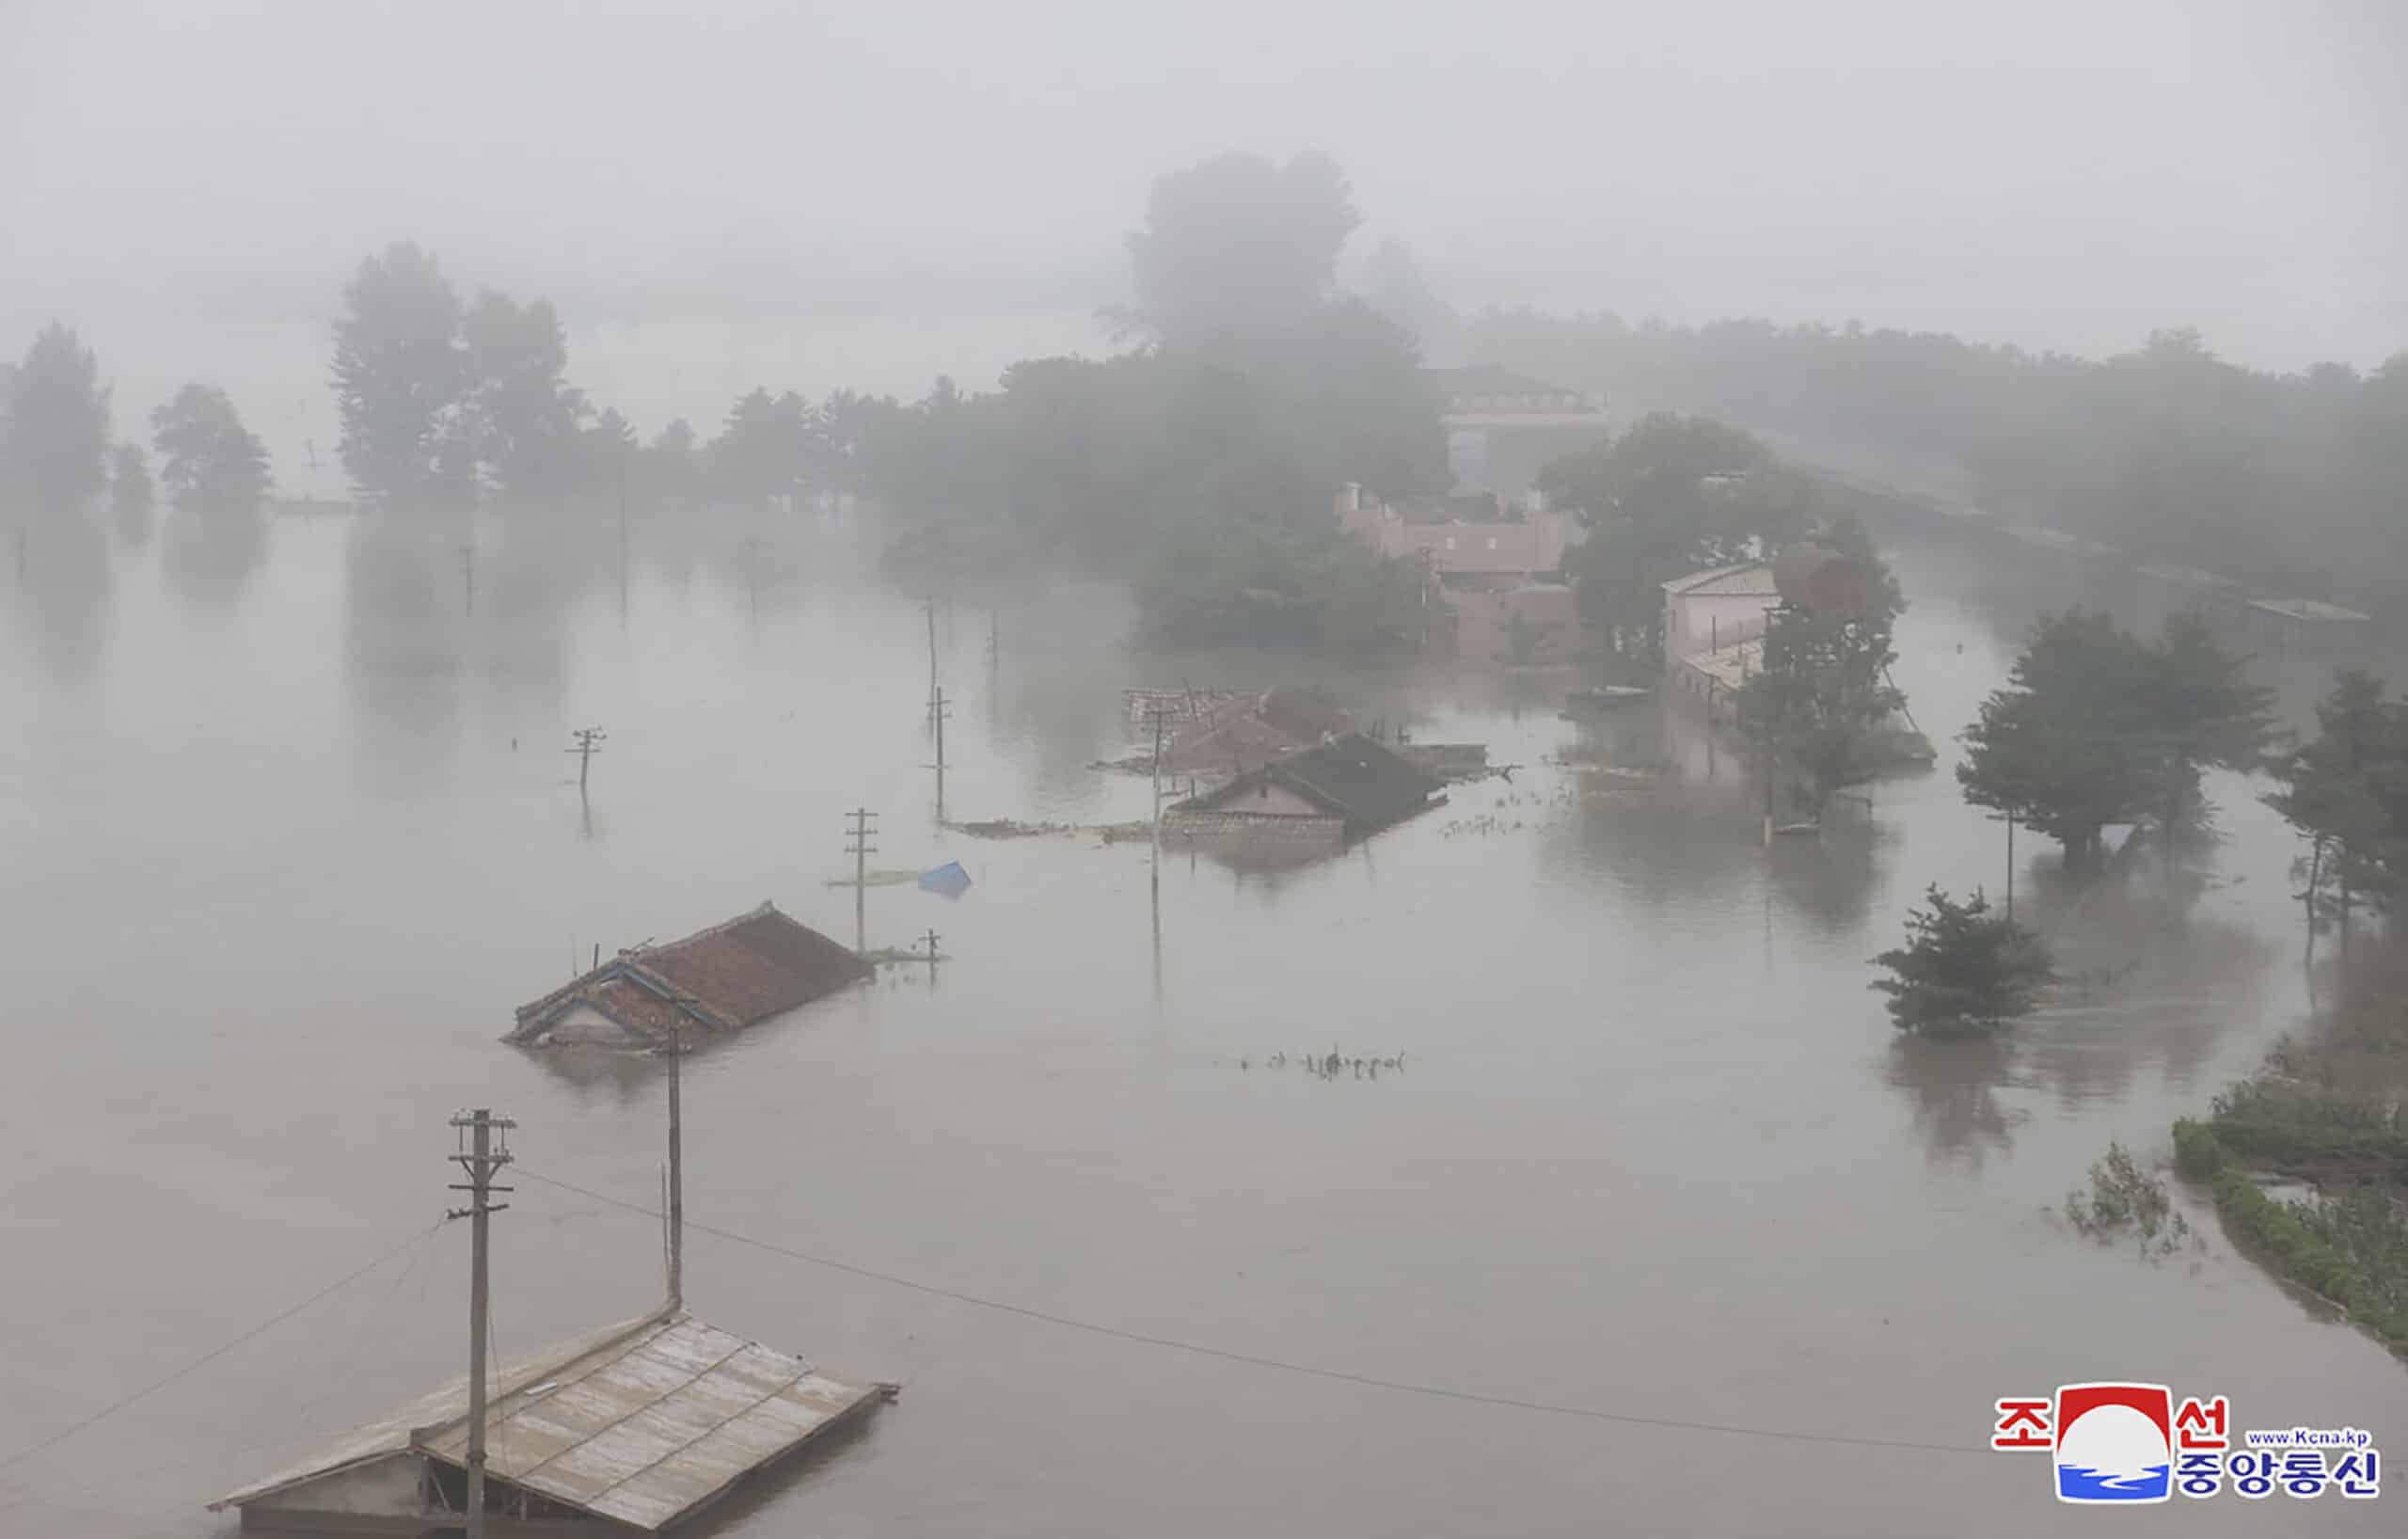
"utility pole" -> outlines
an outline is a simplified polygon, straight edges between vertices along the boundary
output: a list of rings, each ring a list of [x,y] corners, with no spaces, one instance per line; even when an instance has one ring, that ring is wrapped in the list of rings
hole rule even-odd
[[[850,820],[848,851],[856,855],[857,955],[866,956],[865,923],[866,855],[876,849],[868,841],[875,831],[872,822],[876,815],[866,810],[858,808],[847,816]]]
[[[933,688],[932,708],[935,735],[936,821],[942,826],[944,820],[944,725],[950,707],[942,687]]]
[[[470,543],[462,545],[459,548],[464,579],[464,596],[466,612],[472,616],[474,612],[474,545]]]
[[[581,800],[586,797],[591,757],[599,751],[599,745],[607,739],[607,734],[599,726],[574,730],[573,736],[577,740],[576,745],[564,751],[580,758],[579,785]]]
[[[934,716],[939,696],[938,684],[938,663],[935,598],[931,595],[923,601],[927,619],[930,689],[928,703],[930,714]]]
[[[626,487],[626,463],[627,444],[622,437],[618,442],[617,466],[617,502],[620,554],[620,604],[623,625],[627,616],[629,579],[629,538]]]
[[[493,1185],[492,1176],[514,1160],[507,1144],[508,1130],[516,1125],[511,1118],[495,1116],[485,1107],[455,1115],[451,1120],[459,1148],[452,1158],[469,1178],[466,1183],[454,1183],[450,1189],[471,1193],[470,1206],[449,1213],[450,1218],[469,1217],[472,1222],[470,1311],[470,1365],[467,1421],[466,1530],[467,1539],[484,1539],[484,1502],[487,1327],[489,1317],[489,1216],[508,1207],[487,1201],[494,1192],[512,1192],[515,1188]]]
[[[683,1229],[681,1087],[683,1047],[683,1016],[673,1018],[671,1050],[672,1067],[669,1084],[669,1128],[668,1214],[669,1232],[667,1291],[669,1307],[673,1311],[682,1308],[682,1232]]]
[[[927,947],[928,977],[929,986],[932,991],[936,986],[939,957],[938,952],[939,934],[931,928],[926,932],[926,940]]]
[[[1168,708],[1159,704],[1149,706],[1147,713],[1153,732],[1153,746],[1151,770],[1152,785],[1151,844],[1153,863],[1158,871],[1161,852],[1162,758]]]
[[[747,554],[746,570],[750,619],[757,627],[758,614],[757,595],[757,568],[762,542],[756,537],[750,537],[744,542]]]

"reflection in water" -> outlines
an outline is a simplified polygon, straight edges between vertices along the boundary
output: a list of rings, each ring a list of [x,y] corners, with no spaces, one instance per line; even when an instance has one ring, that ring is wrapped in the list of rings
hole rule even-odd
[[[90,700],[10,751],[8,1031],[45,1049],[18,1055],[12,1129],[28,1149],[69,1150],[14,1196],[24,1225],[92,1225],[0,1266],[0,1360],[35,1363],[75,1309],[216,1341],[372,1254],[441,1199],[444,1117],[487,1097],[522,1119],[534,1167],[647,1206],[658,1184],[661,1062],[499,1047],[511,1008],[584,967],[597,935],[630,941],[777,896],[827,934],[844,931],[844,808],[885,801],[879,865],[920,869],[975,851],[980,889],[958,907],[881,891],[882,940],[943,926],[943,988],[910,967],[696,1055],[696,1153],[715,1226],[933,1284],[1289,1359],[1782,1428],[1832,1423],[1906,1438],[1964,1417],[1968,1380],[2032,1361],[2114,1372],[2201,1352],[2221,1390],[2256,1404],[2313,1381],[2321,1411],[2376,1426],[2408,1420],[2408,1383],[2372,1343],[2305,1322],[2255,1272],[2101,1267],[2078,1246],[2034,1245],[2026,1223],[2115,1137],[2136,1149],[2257,1059],[2298,998],[2288,837],[2240,782],[2216,783],[2231,826],[2214,885],[2019,883],[2019,912],[2054,938],[2076,984],[1997,1043],[1898,1043],[1865,981],[1926,881],[1995,884],[2001,841],[1940,772],[1874,788],[1878,817],[1765,851],[1747,765],[1652,706],[1576,729],[1518,684],[1263,654],[1172,657],[1117,643],[1124,601],[1066,584],[1042,596],[958,594],[939,658],[956,714],[946,795],[961,814],[1093,824],[1143,817],[1147,782],[1087,768],[1130,752],[1123,687],[1319,682],[1426,741],[1480,741],[1525,770],[1299,873],[1242,875],[1174,848],[1138,931],[1135,849],[1065,836],[964,846],[919,818],[927,658],[918,595],[860,577],[859,554],[759,531],[765,571],[784,537],[811,563],[811,603],[764,579],[755,645],[740,587],[674,584],[639,564],[624,635],[609,514],[596,518],[281,522],[230,626],[121,584]],[[1964,1539],[2005,1539],[2032,1511],[1988,1464],[1833,1448],[1784,1474],[1722,1438],[1645,1436],[1213,1369],[709,1241],[697,1277],[731,1317],[841,1365],[908,1378],[943,1367],[943,1415],[976,1434],[971,1469],[864,1451],[817,1482],[768,1482],[726,1535],[895,1528],[897,1513],[1019,1511],[1073,1481],[1107,1527],[1186,1539],[1350,1491],[1331,1534],[1593,1528],[1599,1507],[1640,1501],[1636,1531],[1683,1532],[1710,1487],[1733,1515],[1806,1496],[1796,1529],[1907,1539],[1950,1510]],[[458,1232],[397,1299],[382,1276],[208,1366],[123,1439],[72,1438],[23,1469],[11,1532],[216,1534],[189,1494],[307,1451],[311,1420],[365,1420],[455,1370]],[[501,1227],[503,1346],[625,1316],[657,1297],[657,1229],[529,1190]],[[1900,672],[1942,752],[2004,665],[1935,571],[1913,582]],[[571,814],[570,731],[600,719],[629,751],[596,767],[594,843]],[[147,1383],[160,1337],[92,1334],[88,1377]],[[32,1445],[64,1420],[0,1395],[0,1449]],[[1271,1049],[1342,1058],[1337,1086],[1264,1057]],[[2384,1531],[2364,1502],[2320,1517],[2338,1533]],[[1445,1467],[1401,1487],[1382,1470],[1434,1451]],[[8,690],[46,664],[0,646]],[[1446,824],[1493,812],[1508,829],[1449,838]]]
[[[1937,1041],[1904,1036],[1892,1043],[1887,1065],[1887,1084],[1907,1092],[1915,1127],[1932,1162],[1960,1165],[1978,1173],[1989,1152],[2005,1153],[2012,1150],[2012,1130],[2026,1115],[2003,1108],[1996,1093],[2007,1081],[2014,1051],[2004,1036],[1967,1041]]]
[[[460,668],[457,601],[439,554],[447,546],[435,532],[389,517],[363,515],[353,519],[346,546],[345,651],[363,761],[378,778],[407,785],[449,756],[459,703],[454,681]]]
[[[269,524],[265,515],[253,511],[207,514],[181,510],[168,517],[165,543],[164,566],[170,588],[186,600],[212,607],[225,606],[236,598],[268,556]]]
[[[98,522],[79,516],[30,517],[16,530],[18,578],[14,589],[15,608],[48,672],[62,684],[79,681],[92,674],[106,639],[113,577],[106,533]]]

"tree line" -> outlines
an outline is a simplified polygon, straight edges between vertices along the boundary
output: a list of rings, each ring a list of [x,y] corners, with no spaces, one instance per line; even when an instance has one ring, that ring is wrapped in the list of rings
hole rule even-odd
[[[1953,467],[1981,506],[2002,516],[2060,527],[2151,559],[2178,562],[2289,591],[2334,594],[2378,605],[2408,598],[2408,366],[2404,351],[2368,374],[2336,362],[2288,374],[2249,370],[2215,357],[2195,329],[2160,331],[2135,351],[2100,360],[1966,341],[1948,335],[1732,319],[1702,325],[1630,325],[1611,313],[1554,316],[1494,310],[1467,324],[1471,355],[1644,405],[1693,412],[1914,463]]]
[[[1244,153],[1220,156],[1159,178],[1128,248],[1135,301],[1107,315],[1132,349],[1108,358],[1052,357],[1016,362],[992,391],[966,395],[943,379],[927,397],[875,424],[862,450],[866,481],[895,524],[899,560],[936,572],[985,572],[1022,564],[1133,579],[1149,631],[1168,642],[1297,641],[1371,647],[1418,642],[1421,618],[1418,573],[1346,537],[1335,527],[1333,494],[1350,481],[1386,498],[1447,491],[1450,483],[1436,404],[1421,387],[1413,338],[1363,299],[1339,292],[1336,258],[1359,220],[1345,176],[1327,157],[1307,153],[1280,162]]]
[[[135,536],[145,531],[156,493],[150,456],[139,443],[112,439],[112,388],[102,381],[97,357],[74,330],[55,321],[39,332],[19,362],[0,365],[0,499],[48,517],[71,517],[88,511],[104,497],[122,530]],[[157,483],[164,483],[173,505],[216,517],[254,513],[272,486],[269,457],[262,442],[246,428],[230,396],[215,385],[192,381],[150,414],[151,447],[161,460]]]
[[[548,299],[519,300],[487,287],[465,302],[433,254],[402,241],[366,258],[345,289],[334,336],[333,380],[341,424],[341,456],[358,498],[369,506],[404,514],[477,505],[554,508],[622,497],[644,506],[762,505],[861,489],[860,448],[872,424],[899,411],[893,402],[839,390],[820,402],[758,386],[733,403],[716,436],[705,441],[685,418],[672,420],[646,443],[615,407],[597,407],[585,390],[568,382],[566,331]]]

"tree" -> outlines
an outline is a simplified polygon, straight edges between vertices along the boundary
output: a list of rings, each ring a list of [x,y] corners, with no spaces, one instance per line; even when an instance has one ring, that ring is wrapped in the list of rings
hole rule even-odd
[[[1662,658],[1663,583],[1694,571],[1756,556],[1759,539],[1777,532],[1767,513],[1789,503],[1750,484],[1775,472],[1776,458],[1763,443],[1742,429],[1707,419],[1656,413],[1644,418],[1621,437],[1558,458],[1541,468],[1537,484],[1552,506],[1583,514],[1598,533],[1573,560],[1581,612],[1593,629],[1624,654],[1651,662]]]
[[[758,386],[734,404],[720,436],[710,444],[711,464],[721,489],[733,500],[754,505],[797,494],[807,486],[812,456],[812,405],[803,396],[790,390],[774,397]]]
[[[2123,822],[2148,829],[2170,849],[2206,831],[2208,809],[2198,788],[2204,768],[2254,769],[2272,736],[2271,695],[2246,677],[2246,659],[2225,649],[2196,617],[2177,616],[2155,643],[2143,643],[2117,628],[2105,615],[2075,611],[2041,622],[2011,675],[2010,689],[1993,693],[1964,736],[1972,752],[1956,771],[1968,801],[2009,814],[2065,844],[2069,865],[2095,861],[2104,826]]]
[[[1391,235],[1375,247],[1365,264],[1363,299],[1378,313],[1416,340],[1425,352],[1441,353],[1453,345],[1462,321],[1455,309],[1433,292],[1409,246],[1400,238]]]
[[[8,440],[5,458],[35,508],[49,515],[81,512],[105,484],[111,389],[99,382],[96,357],[73,331],[55,321],[39,332],[10,381],[6,415]]]
[[[268,457],[261,440],[245,429],[230,400],[220,388],[193,382],[151,413],[154,446],[162,458],[162,478],[177,506],[211,515],[246,514],[254,511],[269,486]]]
[[[2009,688],[1992,693],[1963,737],[1971,752],[1956,771],[1966,801],[2008,814],[2064,845],[2068,866],[2095,863],[2106,825],[2139,821],[2162,801],[2156,776],[2157,725],[2148,709],[2154,672],[2147,649],[2104,616],[2077,611],[2040,621],[2011,672]]]
[[[1861,779],[1873,767],[1871,742],[1906,703],[1904,694],[1890,682],[1893,609],[1885,598],[1860,617],[1814,613],[1784,603],[1770,615],[1762,644],[1761,666],[1740,690],[1735,702],[1739,729],[1765,752],[1769,774],[1783,770],[1805,785],[1812,812],[1817,820],[1833,793]],[[1875,556],[1876,592],[1894,595],[1894,581]]]
[[[642,493],[647,503],[681,509],[702,503],[706,492],[704,462],[694,429],[684,418],[673,420],[641,452],[638,462],[642,468]]]
[[[1981,893],[1959,904],[1936,885],[1927,889],[1925,907],[1909,911],[1906,946],[1883,952],[1872,961],[1893,974],[1869,985],[1889,996],[1886,1007],[1899,1031],[1934,1038],[1981,1037],[2031,1011],[2039,990],[2054,978],[2052,958],[2038,938],[2008,918],[1991,913]]]
[[[413,243],[402,242],[364,260],[343,294],[343,310],[335,326],[334,379],[341,422],[341,454],[362,500],[394,511],[412,512],[467,503],[474,497],[477,452],[474,431],[462,410],[470,377],[460,340],[461,302],[433,258]]]
[[[1245,347],[1256,338],[1299,326],[1332,294],[1338,252],[1359,221],[1345,174],[1328,155],[1303,151],[1280,166],[1260,155],[1231,152],[1163,176],[1152,186],[1143,228],[1126,239],[1134,278],[1136,309],[1124,319],[1171,346]]]
[[[521,306],[498,291],[483,289],[461,318],[464,420],[486,484],[505,502],[534,506],[556,505],[578,490],[587,462],[580,423],[593,413],[582,392],[565,384],[565,333],[549,301],[539,299]]]
[[[140,545],[150,532],[154,492],[148,458],[137,444],[122,443],[111,450],[109,481],[111,512],[120,534],[129,544]]]
[[[2274,759],[2269,768],[2283,788],[2263,798],[2308,842],[2302,894],[2311,933],[2319,918],[2330,913],[2347,928],[2353,908],[2362,899],[2386,906],[2408,875],[2408,827],[2400,815],[2408,808],[2408,707],[2384,699],[2381,682],[2362,670],[2342,672],[2317,707],[2318,736]]]
[[[2210,832],[2210,809],[2199,791],[2202,770],[2212,767],[2246,771],[2259,768],[2273,734],[2272,690],[2250,682],[2247,657],[2225,649],[2200,616],[2185,612],[2170,618],[2159,642],[2150,648],[2152,672],[2147,709],[2162,738],[2163,761],[2159,770],[2160,792],[2154,823],[2161,837],[2174,846],[2204,837]]]

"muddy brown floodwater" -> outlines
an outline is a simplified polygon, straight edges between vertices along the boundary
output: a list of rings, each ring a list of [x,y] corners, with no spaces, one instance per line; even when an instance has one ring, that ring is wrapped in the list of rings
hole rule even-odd
[[[904,886],[867,894],[872,945],[943,935],[938,978],[911,968],[697,1055],[687,1082],[689,1211],[698,1224],[1021,1309],[1313,1369],[1599,1413],[1581,1417],[1296,1373],[989,1309],[693,1233],[689,1299],[715,1322],[907,1391],[861,1436],[728,1513],[723,1534],[1364,1535],[1707,1533],[1974,1538],[2056,1531],[2045,1461],[1986,1452],[1992,1400],[2075,1380],[2133,1378],[2228,1396],[2245,1425],[2358,1425],[2408,1459],[2408,1371],[2240,1261],[2204,1214],[2205,1250],[2154,1265],[2071,1235],[2050,1212],[2112,1138],[2150,1153],[2305,1007],[2285,831],[2227,776],[2214,883],[2191,899],[2065,888],[2029,838],[2016,900],[2078,972],[2137,965],[1986,1047],[1901,1047],[1865,982],[1925,883],[2003,883],[2003,831],[1958,801],[1950,738],[2001,677],[2026,615],[2074,589],[1952,550],[1903,549],[1899,677],[1943,762],[1877,786],[1860,822],[1762,852],[1743,766],[1652,706],[1583,728],[1558,719],[1556,684],[1408,672],[1326,678],[1427,739],[1481,740],[1524,770],[1323,865],[1262,875],[1178,854],[1161,871],[1158,943],[1146,848],[1069,836],[984,842],[933,825],[922,611],[861,561],[846,530],[702,528],[675,557],[640,530],[623,587],[610,519],[571,526],[490,519],[402,534],[342,519],[111,553],[38,543],[0,661],[0,915],[8,1108],[0,1125],[0,1458],[209,1353],[436,1221],[449,1201],[450,1114],[485,1103],[515,1115],[521,1167],[642,1206],[657,1192],[664,1111],[656,1066],[522,1055],[494,1039],[592,949],[681,933],[768,898],[849,939],[843,813],[874,809],[879,867],[962,862],[975,884],[956,902]],[[0,1472],[0,1530],[52,1538],[230,1532],[201,1503],[461,1370],[466,1235],[452,1226],[148,1398]],[[956,595],[940,611],[952,817],[1096,823],[1144,816],[1147,785],[1086,768],[1125,752],[1123,685],[1273,683],[1282,658],[1139,655],[1111,593],[1069,586],[1033,599]],[[504,1358],[651,1305],[661,1239],[652,1219],[524,1177],[496,1230],[495,1333]],[[2187,1501],[2120,1516],[2126,1533],[2399,1533],[2398,1491],[2379,1502]],[[1405,1060],[1375,1080],[1298,1068],[1331,1053]],[[568,732],[608,729],[580,810]],[[2318,667],[2286,660],[2294,709]]]

